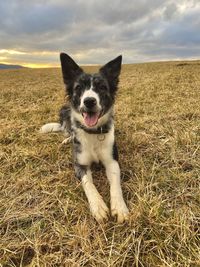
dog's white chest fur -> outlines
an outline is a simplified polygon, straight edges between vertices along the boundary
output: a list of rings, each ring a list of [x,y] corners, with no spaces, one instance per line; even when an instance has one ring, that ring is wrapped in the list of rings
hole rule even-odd
[[[106,161],[112,160],[112,151],[114,140],[114,125],[109,132],[109,133],[99,135],[95,134],[90,134],[86,132],[81,129],[78,129],[76,135],[77,138],[81,144],[81,153],[78,154],[78,160],[79,164],[84,165],[89,165],[93,162]]]

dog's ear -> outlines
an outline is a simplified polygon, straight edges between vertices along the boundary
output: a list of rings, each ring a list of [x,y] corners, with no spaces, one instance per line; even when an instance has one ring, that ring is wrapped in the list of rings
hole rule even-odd
[[[109,85],[111,89],[115,91],[117,89],[117,85],[119,80],[119,76],[121,69],[122,57],[121,55],[109,62],[107,64],[100,68],[99,72],[108,80]]]
[[[75,62],[71,57],[64,53],[60,53],[60,58],[62,70],[63,78],[64,82],[68,87],[72,82],[76,81],[75,80],[83,71]]]

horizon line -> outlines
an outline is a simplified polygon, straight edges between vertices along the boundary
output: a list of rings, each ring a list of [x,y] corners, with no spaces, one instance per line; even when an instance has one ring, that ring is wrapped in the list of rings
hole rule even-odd
[[[37,68],[35,69],[44,68],[60,68],[60,64],[55,64],[51,63],[47,64],[39,63],[22,63],[22,64],[19,62],[13,63],[2,61],[0,64],[9,65],[17,65],[26,68]],[[188,61],[200,61],[200,58],[185,58],[187,59],[180,58],[177,58],[173,59],[169,59],[151,60],[134,62],[126,63],[122,63],[122,65],[140,64],[151,63],[168,62]],[[88,63],[86,64],[77,64],[80,66],[84,66],[88,67],[93,66],[99,66],[103,64],[92,63]]]

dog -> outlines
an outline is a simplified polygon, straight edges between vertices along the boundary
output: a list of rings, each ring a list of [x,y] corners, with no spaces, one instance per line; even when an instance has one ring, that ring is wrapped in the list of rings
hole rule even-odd
[[[102,163],[106,170],[106,174],[110,185],[111,211],[111,215],[117,217],[117,222],[122,223],[128,219],[129,212],[124,200],[121,187],[120,174],[120,168],[118,162],[118,152],[114,134],[114,128],[113,107],[118,86],[120,71],[121,71],[122,55],[109,62],[99,69],[99,73],[91,74],[85,73],[81,67],[67,54],[61,52],[60,56],[63,79],[66,89],[66,93],[69,100],[69,104],[62,107],[60,111],[60,123],[49,123],[42,126],[41,131],[42,133],[62,131],[68,134],[69,138],[64,140],[67,141],[72,138],[73,148],[75,175],[81,182],[90,206],[90,210],[94,218],[100,223],[108,218],[109,210],[95,186],[92,179],[91,166],[93,162]]]

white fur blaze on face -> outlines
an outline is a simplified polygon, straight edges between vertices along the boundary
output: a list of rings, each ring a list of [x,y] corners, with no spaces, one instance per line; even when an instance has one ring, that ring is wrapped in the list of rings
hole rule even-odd
[[[104,202],[101,196],[94,185],[92,179],[91,172],[92,171],[88,170],[86,175],[83,176],[82,181],[82,185],[84,190],[90,206],[90,210],[93,216],[98,222],[102,222],[103,220],[107,220],[108,216],[109,209],[108,208]]]
[[[106,164],[105,163],[107,177],[110,183],[111,206],[111,212],[112,216],[117,216],[117,221],[118,223],[122,223],[126,220],[128,219],[129,212],[127,207],[125,203],[123,198],[121,186],[120,181],[120,170],[118,162],[114,160],[112,160],[112,161]]]
[[[82,96],[81,99],[80,108],[83,108],[84,106],[84,100],[88,97],[92,97],[96,99],[97,103],[97,108],[100,110],[101,109],[99,96],[96,92],[92,90],[92,86],[90,89],[85,91]]]
[[[97,108],[100,112],[101,108],[99,96],[94,90],[93,92],[93,81],[91,77],[91,85],[89,89],[90,90],[86,90],[81,97],[80,109],[81,108],[85,107],[84,106],[84,100],[88,97],[95,98],[97,102]]]

